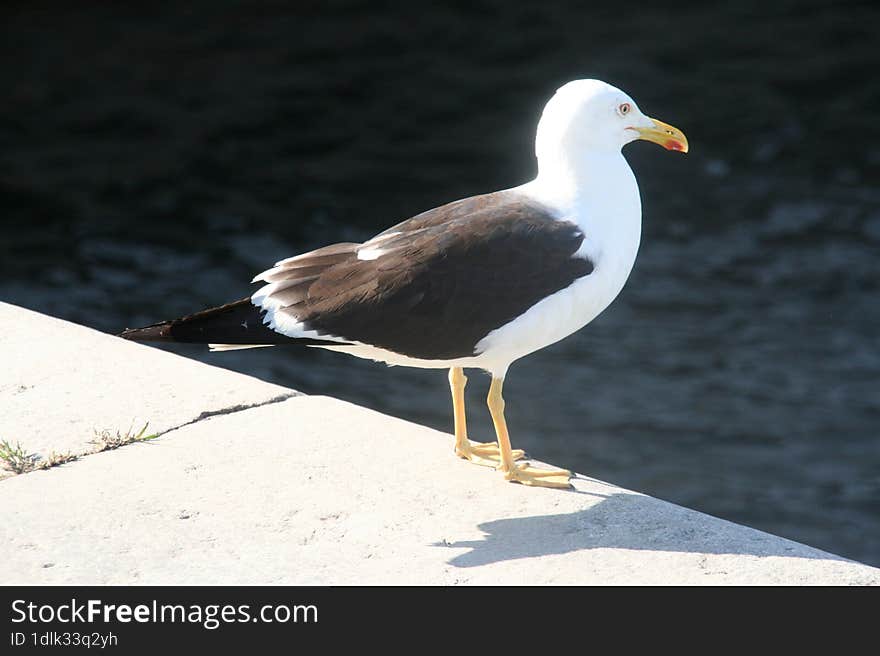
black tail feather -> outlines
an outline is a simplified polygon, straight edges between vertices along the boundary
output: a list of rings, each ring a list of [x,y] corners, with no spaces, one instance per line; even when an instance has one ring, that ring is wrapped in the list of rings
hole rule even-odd
[[[303,338],[292,338],[281,334],[264,325],[262,319],[262,311],[251,303],[250,298],[240,300],[173,320],[150,325],[145,327],[125,330],[118,336],[135,341],[147,341],[249,345],[292,344],[320,345],[325,344],[339,344],[340,342],[327,340]]]

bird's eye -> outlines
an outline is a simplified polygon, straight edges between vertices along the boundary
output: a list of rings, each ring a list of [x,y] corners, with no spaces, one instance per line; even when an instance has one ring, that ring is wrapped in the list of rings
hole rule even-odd
[[[621,116],[625,116],[631,111],[631,107],[630,103],[623,103],[618,106],[618,112]]]

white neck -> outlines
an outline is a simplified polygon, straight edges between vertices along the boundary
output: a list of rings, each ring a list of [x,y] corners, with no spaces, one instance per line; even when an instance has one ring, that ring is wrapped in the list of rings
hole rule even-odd
[[[614,221],[614,215],[622,214],[640,219],[641,209],[638,187],[632,171],[620,150],[606,150],[581,152],[573,156],[562,150],[540,153],[538,177],[521,188],[532,196],[565,215],[573,212],[580,214],[586,209],[593,220]]]

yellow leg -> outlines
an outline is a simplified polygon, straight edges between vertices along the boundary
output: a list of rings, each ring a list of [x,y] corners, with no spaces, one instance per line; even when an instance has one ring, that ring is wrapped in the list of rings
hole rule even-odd
[[[505,479],[526,485],[559,488],[567,488],[571,487],[569,480],[571,476],[570,472],[566,470],[553,470],[537,469],[526,464],[520,465],[515,464],[504,414],[505,403],[502,396],[503,379],[493,377],[487,401],[494,424],[500,451],[500,464],[498,468],[504,475]]]
[[[452,394],[453,406],[455,441],[455,453],[460,457],[483,466],[497,467],[500,461],[498,445],[494,443],[473,443],[468,440],[467,434],[464,391],[467,382],[467,378],[460,367],[454,367],[449,369],[449,380]],[[524,457],[523,450],[516,450],[511,452],[514,460]]]

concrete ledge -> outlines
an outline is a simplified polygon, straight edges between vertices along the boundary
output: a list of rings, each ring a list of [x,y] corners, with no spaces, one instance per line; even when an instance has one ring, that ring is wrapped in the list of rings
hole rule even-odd
[[[4,519],[0,527],[0,544],[5,560],[0,583],[64,583],[521,584],[697,583],[880,584],[880,570],[580,475],[572,492],[523,487],[504,482],[495,472],[453,458],[451,436],[327,397],[307,397],[243,376],[196,363],[7,305],[0,307],[0,318],[21,325],[14,338],[0,337],[0,359],[25,359],[17,350],[64,344],[68,355],[63,363],[41,355],[31,371],[13,368],[0,387],[0,403],[15,410],[3,417],[0,438],[51,445],[59,425],[69,427],[70,439],[89,439],[94,421],[129,420],[130,414],[181,426],[152,441],[89,456],[62,466],[12,477],[0,482]],[[219,406],[258,405],[197,419],[207,406],[197,403],[206,388]]]

